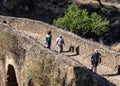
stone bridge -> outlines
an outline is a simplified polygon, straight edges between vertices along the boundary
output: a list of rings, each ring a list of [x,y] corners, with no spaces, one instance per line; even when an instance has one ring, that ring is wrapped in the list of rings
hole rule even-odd
[[[48,59],[52,59],[52,61],[54,61],[59,65],[55,68],[59,68],[64,85],[62,84],[61,86],[109,86],[109,82],[108,82],[103,78],[95,74],[94,74],[80,63],[65,55],[60,54],[59,56],[55,51],[53,51],[47,49],[43,46],[44,36],[45,38],[46,31],[50,30],[52,31],[53,39],[52,44],[55,45],[55,42],[56,38],[59,34],[63,35],[66,44],[65,48],[69,50],[70,45],[73,45],[75,47],[79,46],[80,59],[81,58],[83,58],[89,61],[90,60],[89,53],[90,55],[95,48],[99,49],[100,53],[102,53],[104,57],[102,60],[102,64],[114,70],[116,66],[119,66],[120,60],[120,53],[110,50],[109,47],[101,45],[102,44],[97,43],[87,40],[81,38],[69,32],[65,31],[62,30],[58,28],[39,21],[17,18],[7,17],[3,17],[2,15],[1,19],[0,19],[2,23],[4,19],[8,22],[5,24],[1,23],[0,26],[0,50],[1,68],[4,70],[0,70],[1,73],[3,77],[2,80],[2,85],[5,86],[5,84],[12,86],[29,86],[28,84],[30,79],[31,79],[30,75],[25,72],[26,71],[24,67],[26,66],[29,61],[29,59],[34,59],[39,57],[41,58]],[[34,38],[35,35],[36,37],[39,33],[41,39]],[[33,33],[34,37],[29,35],[25,33]]]
[[[42,38],[40,39],[45,39],[46,32],[51,29],[53,38],[52,45],[54,48],[56,38],[60,35],[59,34],[63,35],[66,45],[65,48],[68,49],[69,49],[70,45],[73,45],[75,47],[79,46],[79,51],[81,59],[82,58],[88,59],[89,62],[89,55],[95,50],[93,49],[98,49],[100,52],[104,57],[103,59],[102,57],[102,64],[112,69],[112,70],[116,69],[114,68],[120,65],[120,52],[118,52],[111,50],[109,46],[105,46],[99,43],[92,41],[84,39],[78,36],[67,31],[65,31],[61,29],[54,26],[52,26],[43,22],[39,21],[32,20],[19,18],[7,17],[1,16],[1,23],[4,20],[6,20],[9,25],[16,29],[24,32],[33,33],[34,35],[38,35]]]

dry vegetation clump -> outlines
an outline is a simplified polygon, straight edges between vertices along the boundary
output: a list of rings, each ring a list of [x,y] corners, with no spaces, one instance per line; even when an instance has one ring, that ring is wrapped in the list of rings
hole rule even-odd
[[[23,80],[25,80],[24,83],[26,83],[26,80],[32,80],[32,85],[35,86],[59,86],[61,81],[60,73],[56,63],[55,61],[52,61],[52,59],[48,59],[40,57],[38,58],[29,58],[29,61],[27,61],[22,71],[23,77],[25,77],[27,78]],[[29,85],[29,82],[28,83]]]
[[[120,52],[120,43],[117,44],[112,46],[111,49],[116,51]]]
[[[18,50],[18,46],[19,42],[18,44],[18,38],[12,34],[11,34],[9,30],[1,30],[0,33],[0,55],[2,58],[4,54],[5,56],[6,51],[15,52],[13,51],[18,52],[20,52]]]
[[[1,29],[0,34],[0,57],[3,57],[5,55],[6,51],[12,49],[13,40],[13,36],[8,32],[6,31],[2,31]]]

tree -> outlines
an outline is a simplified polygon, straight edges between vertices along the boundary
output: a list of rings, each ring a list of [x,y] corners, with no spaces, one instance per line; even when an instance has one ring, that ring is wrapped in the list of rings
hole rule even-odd
[[[95,35],[100,35],[109,30],[107,26],[108,26],[109,22],[108,20],[104,19],[99,15],[96,13],[95,12],[90,15],[88,15],[88,11],[86,9],[80,10],[75,3],[72,3],[72,4],[68,6],[68,10],[65,14],[64,17],[59,17],[56,21],[55,19],[53,23],[59,27],[63,28],[64,29],[72,32],[79,33],[78,31],[82,32],[83,35],[88,33],[89,32],[97,34]]]
[[[106,26],[108,26],[109,22],[108,20],[102,18],[101,16],[94,12],[95,13],[92,13],[90,17],[91,22],[90,26],[91,24],[90,28],[91,26],[91,32],[93,32],[97,35],[99,35],[103,34],[103,33],[108,31],[110,29]]]
[[[97,0],[100,6],[103,7],[103,3],[102,5],[101,0]]]

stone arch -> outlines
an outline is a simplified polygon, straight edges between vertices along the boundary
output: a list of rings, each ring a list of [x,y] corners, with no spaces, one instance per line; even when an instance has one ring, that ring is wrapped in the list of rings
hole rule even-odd
[[[119,64],[117,71],[118,74],[120,74],[120,66]]]
[[[28,86],[34,86],[33,83],[33,79],[30,79],[28,83]]]
[[[15,70],[13,66],[9,64],[8,66],[7,77],[8,75],[7,80],[7,84],[6,82],[7,86],[18,86],[17,78],[16,77]]]

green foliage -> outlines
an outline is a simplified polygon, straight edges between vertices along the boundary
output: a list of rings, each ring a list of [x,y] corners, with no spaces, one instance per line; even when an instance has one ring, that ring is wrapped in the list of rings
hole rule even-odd
[[[103,33],[108,31],[110,29],[106,26],[108,26],[109,22],[108,20],[104,19],[99,15],[96,13],[92,13],[90,18],[91,20],[91,29],[92,27],[91,32],[97,33],[96,34],[98,35],[103,34]]]
[[[53,24],[57,25],[59,27],[64,28],[64,29],[72,32],[81,31],[84,33],[85,32],[89,32],[87,31],[95,33],[96,35],[100,35],[107,31],[108,31],[108,27],[107,27],[109,23],[109,21],[105,19],[104,19],[99,15],[96,13],[92,13],[89,17],[88,15],[88,11],[86,9],[80,10],[75,3],[72,3],[72,4],[68,6],[68,11],[65,13],[64,17],[60,17],[56,20],[54,20]]]

